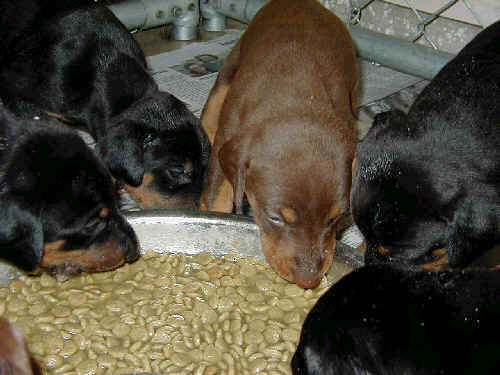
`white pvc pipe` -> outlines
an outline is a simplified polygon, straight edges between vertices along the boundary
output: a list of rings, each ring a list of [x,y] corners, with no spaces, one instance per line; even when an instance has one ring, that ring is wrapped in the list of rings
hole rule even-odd
[[[199,4],[198,0],[127,0],[107,6],[123,24],[130,30],[141,30],[161,26],[170,23],[174,25],[172,32],[172,38],[178,40],[191,40],[197,38],[199,19]]]
[[[411,43],[395,37],[391,37],[381,33],[373,32],[363,28],[352,26],[350,31],[357,48],[358,54],[361,58],[378,63],[395,70],[427,79],[432,79],[445,64],[454,57],[454,55],[432,49],[428,47]],[[266,4],[269,0],[208,0],[207,6],[211,6],[212,13],[218,14],[232,18],[248,24],[261,7]],[[202,5],[202,14],[205,18],[204,10]]]

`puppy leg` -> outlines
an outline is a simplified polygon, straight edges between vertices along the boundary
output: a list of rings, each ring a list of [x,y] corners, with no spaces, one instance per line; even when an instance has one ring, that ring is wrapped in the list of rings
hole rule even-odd
[[[209,168],[207,177],[200,201],[200,208],[201,210],[222,212],[231,213],[233,209],[233,205],[234,197],[233,188],[229,180],[225,177],[218,158],[218,151],[210,159]]]
[[[239,60],[241,38],[226,59],[226,62],[220,71],[216,82],[204,107],[201,118],[202,126],[208,136],[213,147],[210,159],[207,177],[200,202],[200,209],[205,210],[231,213],[233,209],[234,196],[232,184],[225,177],[219,161],[219,152],[223,144],[223,140],[222,129],[219,129],[219,125],[220,115],[223,108],[225,99],[230,87],[231,82],[238,68]],[[221,141],[217,141],[217,136]]]
[[[227,58],[219,73],[216,81],[211,91],[202,113],[201,118],[201,123],[210,140],[210,144],[213,145],[215,137],[219,124],[220,114],[231,82],[237,70],[239,58],[240,42],[239,40]]]
[[[213,145],[219,122],[220,113],[226,96],[229,90],[230,86],[226,84],[222,84],[214,86],[210,95],[203,109],[201,119],[201,123],[203,128],[207,134],[211,145]]]

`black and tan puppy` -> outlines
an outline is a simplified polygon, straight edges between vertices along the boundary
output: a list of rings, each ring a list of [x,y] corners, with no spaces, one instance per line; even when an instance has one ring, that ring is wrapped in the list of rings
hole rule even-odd
[[[118,211],[116,190],[111,176],[106,168],[78,134],[53,120],[18,120],[0,106],[0,205],[2,214],[0,218],[0,259],[7,260],[23,270],[31,272],[40,268],[72,274],[80,271],[95,272],[111,270],[125,263],[134,261],[139,255],[138,242],[131,226]]]
[[[147,69],[144,55],[138,44],[124,26],[106,6],[83,0],[21,0],[1,0],[0,5],[0,36],[4,45],[0,54],[0,95],[5,104],[17,115],[25,117],[48,113],[76,125],[85,127],[96,139],[98,151],[114,177],[139,190],[131,188],[130,193],[137,196],[141,208],[197,207],[204,174],[208,163],[210,144],[198,120],[181,101],[168,93],[160,91]]]
[[[450,266],[455,267],[465,266],[486,250],[492,248],[500,238],[500,107],[498,103],[500,96],[500,21],[481,32],[452,60],[444,67],[419,96],[407,114],[395,111],[381,114],[376,117],[372,127],[357,149],[358,167],[354,177],[351,204],[354,219],[366,239],[365,263],[380,261],[395,261],[414,266],[427,264],[426,267]]]
[[[306,318],[297,350],[292,360],[293,375],[410,375],[453,374],[488,375],[500,373],[500,361],[498,354],[500,347],[498,318],[500,314],[500,270],[432,271],[411,271],[406,268],[396,268],[386,264],[363,267],[344,277],[321,297]]]

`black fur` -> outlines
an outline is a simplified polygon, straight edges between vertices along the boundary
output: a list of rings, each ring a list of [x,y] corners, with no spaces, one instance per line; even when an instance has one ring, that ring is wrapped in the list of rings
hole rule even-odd
[[[132,228],[118,211],[116,190],[110,174],[102,163],[77,133],[52,120],[19,120],[0,106],[0,208],[0,257],[27,271],[33,271],[40,265],[46,245],[65,241],[61,251],[93,249],[99,257],[105,258],[108,253],[107,243],[112,243],[114,247],[123,253],[123,260],[131,262],[138,257],[138,242]],[[96,271],[103,269],[93,269],[91,264],[83,265],[68,260],[65,264],[49,265],[45,268],[55,268],[74,273],[81,270]],[[99,216],[103,208],[110,211],[107,217]],[[109,268],[121,265],[112,263]]]
[[[500,104],[500,21],[481,32],[453,59],[437,75],[418,97],[406,115],[398,110],[376,116],[372,127],[357,149],[358,167],[353,183],[351,206],[354,219],[366,239],[367,248],[365,259],[367,264],[379,261],[395,261],[417,266],[433,260],[431,252],[439,248],[446,248],[450,267],[463,267],[496,244],[500,237]],[[380,245],[390,252],[383,256],[376,250]]]
[[[86,127],[96,140],[99,153],[114,176],[132,186],[140,186],[144,173],[156,174],[158,161],[164,162],[162,172],[156,176],[164,179],[170,173],[178,175],[178,162],[171,162],[172,155],[195,168],[180,180],[176,177],[170,178],[167,184],[157,183],[152,187],[169,196],[181,192],[192,194],[195,201],[199,198],[210,151],[209,141],[197,118],[186,107],[184,103],[168,93],[161,92],[147,69],[145,57],[139,45],[123,25],[106,6],[83,0],[75,1],[71,0],[22,0],[23,8],[17,0],[1,0],[0,5],[0,34],[3,38],[4,48],[0,55],[0,95],[6,105],[19,116],[30,117],[47,111],[56,113],[77,124]],[[182,134],[181,147],[170,141],[176,134]],[[150,147],[153,142],[159,147]]]
[[[344,277],[321,297],[306,318],[302,330],[298,348],[292,359],[293,375],[422,375],[441,374],[488,375],[500,373],[500,361],[498,354],[500,347],[498,318],[500,314],[500,270],[434,271],[412,271],[387,265],[375,265],[361,268]]]

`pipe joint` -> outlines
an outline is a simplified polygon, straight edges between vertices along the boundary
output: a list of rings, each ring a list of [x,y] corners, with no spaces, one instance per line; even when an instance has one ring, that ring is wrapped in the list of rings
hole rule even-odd
[[[198,33],[199,15],[199,5],[197,0],[129,0],[109,5],[108,7],[123,24],[130,30],[142,30],[168,24],[173,24],[172,34],[172,38],[176,40],[189,40],[196,39]]]

